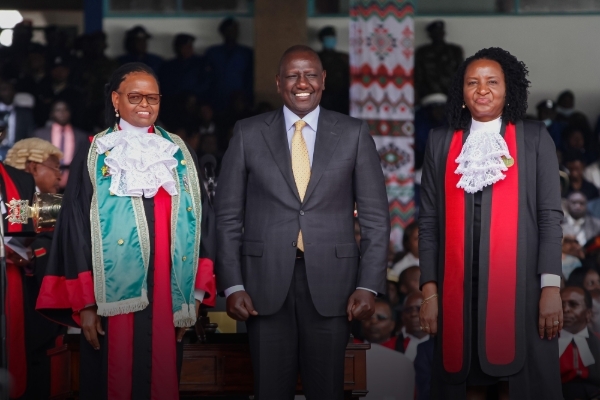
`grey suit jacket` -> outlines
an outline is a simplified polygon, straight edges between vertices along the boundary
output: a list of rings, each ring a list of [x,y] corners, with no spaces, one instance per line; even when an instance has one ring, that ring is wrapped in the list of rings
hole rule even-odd
[[[299,198],[291,167],[291,160],[282,109],[239,121],[234,128],[234,134],[223,160],[216,198],[217,245],[216,278],[219,292],[236,285],[244,285],[260,315],[269,315],[278,311],[286,298],[294,270],[298,232],[302,228],[308,282],[315,308],[323,316],[345,316],[348,298],[358,286],[381,293],[385,291],[386,259],[390,229],[388,205],[384,179],[375,145],[365,122],[321,108],[319,119],[310,181],[303,202]],[[353,213],[356,202],[361,228],[360,251],[354,239]]]
[[[83,131],[77,128],[72,127],[74,133],[75,145],[74,153],[77,154],[81,149],[85,149],[89,148],[89,136]],[[47,127],[40,128],[36,130],[32,133],[31,137],[36,137],[47,141],[52,142],[52,130],[50,126],[45,126]]]

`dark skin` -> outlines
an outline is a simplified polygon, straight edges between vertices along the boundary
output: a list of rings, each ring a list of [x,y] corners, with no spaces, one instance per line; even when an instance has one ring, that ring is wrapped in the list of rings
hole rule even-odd
[[[402,313],[402,321],[403,325],[408,333],[420,339],[427,335],[427,333],[420,329],[419,313],[423,296],[421,292],[417,291],[418,292],[412,292],[407,298],[404,305]]]
[[[586,307],[583,289],[576,287],[568,287],[562,291],[561,295],[564,318],[564,326],[565,330],[573,334],[578,333],[586,327],[591,319],[592,311]]]
[[[286,107],[300,118],[304,117],[319,105],[325,85],[326,73],[323,69],[317,53],[301,50],[288,54],[282,61],[276,79],[277,89]],[[374,300],[375,296],[372,292],[358,288],[350,297],[347,304],[347,314],[349,322],[354,319],[363,320],[370,317],[374,312],[375,304]],[[227,314],[232,318],[239,321],[245,321],[251,316],[257,316],[258,312],[254,308],[250,296],[244,291],[239,291],[227,296]]]
[[[41,193],[51,193],[55,194],[59,192],[61,177],[60,162],[57,156],[51,155],[43,163],[29,162],[26,164],[25,171],[29,173],[33,176],[36,185],[40,190]]]
[[[153,105],[149,105],[146,98],[143,98],[141,103],[137,104],[131,104],[127,97],[127,93],[138,93],[144,95],[160,93],[157,81],[152,75],[142,72],[135,72],[127,75],[116,91],[112,93],[112,98],[113,106],[119,111],[121,118],[136,127],[146,127],[154,124],[158,116],[160,104]],[[80,310],[81,327],[87,341],[91,344],[94,349],[99,350],[101,347],[97,336],[106,334],[102,328],[101,318],[97,313],[97,306],[93,305]],[[177,333],[176,338],[179,343],[182,340],[187,328],[177,328]],[[196,317],[198,317],[199,310],[201,302],[196,299]]]
[[[62,126],[64,126],[70,123],[71,115],[69,107],[65,102],[60,101],[55,103],[50,114],[51,120],[57,123]]]
[[[463,100],[473,119],[482,122],[489,122],[501,117],[505,105],[506,89],[505,75],[499,63],[493,60],[479,59],[472,62],[467,66],[464,77],[463,92]],[[543,287],[539,303],[538,333],[541,339],[547,338],[549,340],[557,336],[562,328],[563,315],[559,287]],[[438,298],[434,297],[422,305],[420,312],[420,323],[426,333],[437,334],[438,326]],[[467,400],[485,398],[485,388],[470,386],[467,390]],[[424,284],[422,288],[424,298],[426,299],[438,293],[437,282],[432,281]],[[499,385],[501,399],[508,398],[508,385]],[[553,325],[555,321],[559,321],[557,325]]]

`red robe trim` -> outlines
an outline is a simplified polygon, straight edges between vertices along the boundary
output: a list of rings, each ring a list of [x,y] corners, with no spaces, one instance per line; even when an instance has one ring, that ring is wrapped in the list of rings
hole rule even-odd
[[[204,290],[206,294],[202,304],[209,306],[214,307],[216,302],[216,283],[214,271],[214,264],[212,260],[207,258],[200,258],[199,260],[197,274],[196,276],[195,289]]]
[[[519,181],[516,130],[514,124],[507,124],[504,138],[515,163],[505,172],[506,178],[493,185],[492,190],[489,257],[489,276],[487,290],[485,338],[485,350],[487,361],[492,365],[507,365],[515,360],[516,350],[516,301],[517,279],[517,235],[519,199]],[[442,298],[442,353],[444,369],[450,373],[458,373],[463,369],[465,322],[464,310],[465,298],[465,274],[466,230],[465,191],[456,186],[460,178],[455,172],[457,165],[455,160],[459,156],[463,143],[464,131],[455,131],[450,146],[446,164],[445,181],[445,227],[452,230],[452,234],[445,234],[445,263]]]
[[[79,315],[79,311],[87,306],[95,304],[93,284],[93,280],[91,271],[86,271],[79,274],[76,279],[68,279],[63,276],[54,276],[48,275],[43,278],[42,283],[36,304],[36,310],[49,309],[72,309],[73,313],[73,319],[80,325]]]
[[[7,263],[6,267],[7,283],[7,298],[5,309],[7,320],[8,367],[9,372],[12,378],[12,384],[10,388],[10,398],[20,398],[24,393],[27,386],[27,371],[25,341],[24,298],[23,297],[23,285],[21,272],[18,267],[11,263]]]
[[[561,383],[566,383],[578,378],[583,379],[589,379],[589,368],[585,367],[578,351],[577,352],[577,361],[575,358],[575,354],[573,342],[571,342],[560,357],[560,365]]]
[[[22,199],[14,183],[1,162],[0,164],[0,174],[3,179],[5,187],[7,199],[2,200],[7,203],[14,199]],[[7,235],[11,233],[22,232],[23,230],[23,224],[15,224],[9,223]]]

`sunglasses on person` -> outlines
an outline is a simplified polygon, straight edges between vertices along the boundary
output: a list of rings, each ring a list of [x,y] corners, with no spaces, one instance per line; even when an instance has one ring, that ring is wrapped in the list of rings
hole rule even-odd
[[[132,92],[134,93],[127,93],[126,95],[130,104],[139,104],[143,101],[144,97],[149,105],[156,105],[160,103],[161,98],[162,94],[149,94],[143,95],[145,94],[138,93]],[[117,92],[119,95],[123,93]]]

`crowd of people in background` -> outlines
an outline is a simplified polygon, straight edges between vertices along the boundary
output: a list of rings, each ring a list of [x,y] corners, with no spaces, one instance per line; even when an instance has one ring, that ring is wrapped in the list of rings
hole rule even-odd
[[[60,187],[65,188],[70,162],[89,137],[106,128],[104,120],[104,88],[111,74],[120,65],[137,60],[153,68],[159,78],[162,91],[160,125],[182,137],[199,155],[212,154],[220,164],[237,120],[272,110],[271,103],[254,103],[253,50],[238,43],[239,27],[237,20],[228,17],[218,26],[223,42],[209,47],[202,55],[195,52],[195,36],[183,32],[173,37],[174,58],[167,60],[148,52],[148,43],[153,37],[143,26],[136,26],[126,32],[123,43],[124,54],[114,60],[106,56],[106,35],[102,32],[81,35],[74,40],[67,40],[57,27],[49,27],[44,30],[46,45],[32,42],[33,27],[27,20],[15,26],[12,46],[0,48],[0,131],[4,130],[0,145],[0,160],[4,160],[10,149],[20,140],[35,137],[51,142],[62,155],[56,162],[62,172]],[[561,377],[566,392],[589,396],[600,391],[600,117],[594,127],[585,115],[577,110],[574,92],[565,89],[554,99],[545,99],[536,105],[537,114],[529,117],[542,121],[554,141],[560,165],[564,212],[562,256],[564,329],[560,337]],[[354,325],[354,340],[380,345],[403,354],[414,362],[416,374],[416,398],[429,399],[430,368],[433,356],[433,338],[421,331],[419,325],[419,310],[422,298],[419,288],[418,224],[413,222],[405,229],[402,253],[389,252],[388,295],[376,301],[376,311],[372,318]],[[415,66],[415,204],[419,204],[419,182],[427,138],[431,129],[445,125],[445,105],[451,78],[464,57],[462,47],[445,42],[445,27],[443,21],[434,21],[426,27],[431,43],[416,49]],[[347,54],[336,50],[336,30],[326,26],[318,34],[322,47],[319,54],[327,74],[327,89],[323,94],[321,106],[348,115],[350,75]]]

